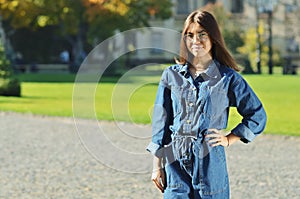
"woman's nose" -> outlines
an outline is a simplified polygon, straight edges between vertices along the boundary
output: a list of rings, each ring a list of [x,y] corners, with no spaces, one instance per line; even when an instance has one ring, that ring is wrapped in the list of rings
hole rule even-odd
[[[200,42],[202,40],[196,35],[194,35],[192,41],[195,43]]]

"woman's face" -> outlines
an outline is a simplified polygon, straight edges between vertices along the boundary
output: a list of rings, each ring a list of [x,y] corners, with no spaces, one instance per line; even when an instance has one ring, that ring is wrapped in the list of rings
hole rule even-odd
[[[199,58],[212,58],[211,50],[212,48],[212,43],[207,32],[204,29],[204,28],[197,23],[192,23],[187,30],[186,35],[185,33],[184,39],[186,43],[187,48],[194,57]]]

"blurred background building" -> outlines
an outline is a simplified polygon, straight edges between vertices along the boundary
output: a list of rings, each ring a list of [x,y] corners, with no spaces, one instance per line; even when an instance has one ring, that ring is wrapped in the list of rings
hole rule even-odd
[[[251,28],[255,28],[257,22],[260,26],[260,36],[262,40],[261,45],[268,46],[269,38],[271,37],[272,41],[271,45],[277,49],[282,57],[290,55],[299,55],[300,31],[300,5],[298,0],[172,0],[173,6],[172,10],[173,14],[171,18],[163,21],[161,20],[156,20],[155,15],[151,21],[151,26],[163,27],[179,31],[181,31],[186,16],[194,10],[201,8],[208,7],[208,4],[218,4],[224,7],[225,12],[227,12],[229,16],[227,22],[235,24],[235,28],[241,29],[241,33],[246,32]],[[162,56],[167,59],[170,55],[159,50],[160,49],[165,49],[165,45],[173,45],[174,52],[178,53],[178,42],[179,38],[172,38],[162,30],[158,31],[138,34],[136,40],[136,45],[144,46],[143,42],[150,42],[159,48],[157,51],[141,52],[137,52],[136,57],[143,59],[143,57],[149,57]],[[272,31],[270,36],[270,21],[267,20],[271,11],[272,17],[271,19]],[[228,24],[223,24],[221,25],[225,26]],[[231,42],[229,39],[227,43]]]

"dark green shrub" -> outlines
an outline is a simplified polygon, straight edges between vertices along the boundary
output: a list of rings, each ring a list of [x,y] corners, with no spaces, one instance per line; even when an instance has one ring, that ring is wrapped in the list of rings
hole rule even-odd
[[[19,81],[15,78],[0,78],[0,95],[5,96],[20,96],[21,94],[21,90]]]
[[[6,57],[5,53],[4,48],[1,42],[0,43],[0,95],[7,96],[21,96],[21,91],[20,82],[14,77],[12,69],[10,63]]]

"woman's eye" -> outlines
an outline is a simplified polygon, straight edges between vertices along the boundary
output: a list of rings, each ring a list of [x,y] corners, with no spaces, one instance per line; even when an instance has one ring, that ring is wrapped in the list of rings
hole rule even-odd
[[[206,37],[208,35],[205,33],[199,33],[199,37],[202,38],[202,37]]]
[[[193,34],[187,34],[187,37],[192,38],[194,37]]]

